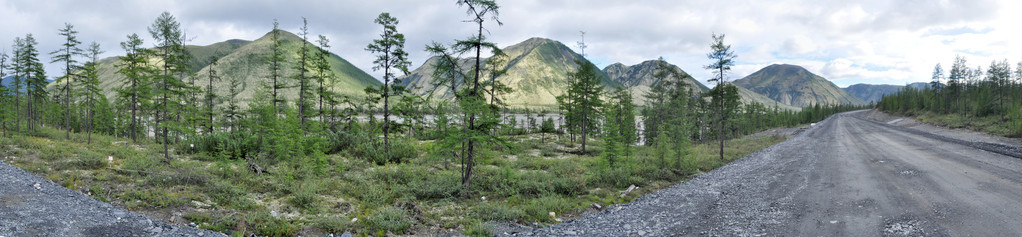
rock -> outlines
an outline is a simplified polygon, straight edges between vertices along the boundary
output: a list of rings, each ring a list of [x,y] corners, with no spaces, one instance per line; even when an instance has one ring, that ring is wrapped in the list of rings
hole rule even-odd
[[[630,192],[634,191],[637,187],[638,186],[632,185],[631,185],[618,197],[623,198],[629,194]]]
[[[574,231],[565,231],[564,234],[567,235],[576,235],[578,234]]]
[[[270,214],[271,216],[276,218],[277,217],[279,216],[278,212],[274,211],[271,211]]]
[[[41,190],[41,186],[40,183],[36,183],[32,186],[38,190]]]
[[[593,208],[598,210],[602,209],[602,206],[601,205],[596,203],[592,203],[591,206]]]
[[[554,212],[550,212],[548,213],[549,215],[552,219],[556,219],[556,213]]]
[[[351,221],[353,223],[357,222],[358,220],[358,218],[352,218]]]
[[[352,236],[354,235],[349,232],[345,232],[340,236],[343,237],[354,237]]]

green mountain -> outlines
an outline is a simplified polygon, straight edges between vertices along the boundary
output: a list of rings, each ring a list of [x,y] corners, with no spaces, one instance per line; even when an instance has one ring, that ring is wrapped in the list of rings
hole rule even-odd
[[[508,72],[496,79],[511,88],[512,92],[502,97],[505,102],[512,106],[537,107],[547,107],[556,105],[555,97],[562,94],[567,90],[568,80],[568,74],[577,68],[576,60],[582,60],[587,63],[591,63],[560,42],[542,38],[532,38],[525,41],[502,49],[508,56],[507,63],[504,69]],[[413,91],[420,94],[424,94],[433,89],[433,84],[432,72],[435,59],[430,59],[421,66],[402,78],[402,85],[413,87]],[[604,72],[598,70],[599,76],[605,86],[612,88],[621,84],[611,80]],[[449,98],[453,95],[445,88],[439,88],[433,95],[442,98]],[[468,60],[462,60],[462,65],[467,68]]]
[[[906,86],[890,85],[883,85],[861,84],[856,84],[842,89],[848,93],[867,102],[879,102],[881,98],[885,95],[893,94],[897,93]]]
[[[249,100],[268,82],[270,73],[265,59],[271,55],[270,48],[272,44],[271,34],[268,33],[262,37],[236,50],[230,54],[220,59],[214,69],[222,77],[221,81],[214,83],[216,94],[226,95],[231,77],[241,79],[245,85],[239,96],[243,102]],[[364,88],[368,86],[378,86],[383,84],[368,74],[337,55],[331,54],[328,60],[335,79],[331,87],[334,91],[345,95],[358,96],[364,95]],[[281,31],[280,37],[285,54],[285,62],[282,73],[285,83],[296,86],[296,82],[288,78],[298,73],[293,67],[299,59],[298,51],[302,44],[302,39],[296,35],[286,31]],[[298,98],[297,87],[283,90],[282,95],[290,102]],[[200,77],[199,82],[205,82],[210,68],[207,66],[197,72]],[[316,47],[311,42],[309,46]]]
[[[797,107],[783,103],[781,103],[776,100],[770,98],[765,95],[755,92],[740,86],[736,86],[741,102],[746,104],[751,103],[758,103],[763,105],[769,108],[777,107],[781,109],[789,110],[794,111],[800,111],[802,107]]]
[[[786,64],[782,65],[775,64],[764,68],[744,78],[732,82],[736,85],[766,96],[779,102],[797,107],[804,107],[816,104],[854,104],[858,105],[867,104],[863,100],[852,96],[831,82],[799,66]]]
[[[231,78],[238,78],[242,83],[243,89],[238,97],[242,105],[246,106],[267,81],[269,75],[265,59],[270,53],[271,38],[269,33],[254,41],[248,41],[234,39],[205,46],[186,46],[186,50],[192,56],[187,65],[195,74],[197,78],[196,84],[205,88],[208,76],[212,56],[221,57],[214,69],[222,79],[214,82],[214,91],[219,95],[226,95],[229,87]],[[367,86],[377,86],[381,83],[368,74],[337,55],[332,54],[328,59],[336,79],[334,84],[331,88],[342,94],[359,96],[364,94],[363,89]],[[98,60],[98,68],[101,87],[108,98],[112,99],[116,94],[115,89],[122,87],[125,79],[122,75],[118,73],[120,61],[115,56]],[[282,74],[285,79],[294,74],[293,64],[298,60],[298,50],[301,46],[301,38],[289,32],[281,31],[280,35],[285,54],[286,63],[282,66],[284,70]],[[297,89],[287,89],[282,93],[289,101],[293,101],[297,96]],[[50,86],[56,85],[52,82]]]
[[[654,76],[658,61],[656,60],[649,60],[635,65],[629,66],[619,63],[612,64],[602,69],[612,80],[621,84],[625,87],[630,89],[635,102],[641,104],[644,99],[643,95],[649,91],[652,86],[660,82]],[[683,80],[692,90],[693,97],[710,90],[706,86],[698,82],[682,69],[672,64],[668,64],[668,66],[680,72],[684,78]]]

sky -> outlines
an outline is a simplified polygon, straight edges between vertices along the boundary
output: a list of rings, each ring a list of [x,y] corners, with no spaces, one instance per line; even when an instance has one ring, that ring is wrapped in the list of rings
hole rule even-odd
[[[560,41],[578,51],[577,42],[582,40],[580,32],[585,31],[586,56],[601,68],[617,62],[630,65],[662,57],[704,82],[712,76],[706,69],[712,34],[722,34],[738,56],[727,80],[739,79],[771,64],[793,64],[802,66],[842,87],[858,83],[903,85],[912,82],[929,81],[935,65],[939,63],[947,70],[956,55],[964,56],[971,67],[988,67],[993,60],[1008,60],[1013,66],[1022,59],[1022,30],[1017,24],[1022,21],[1022,1],[1000,0],[882,0],[850,1],[784,0],[763,1],[745,0],[640,0],[632,1],[610,0],[498,0],[500,26],[492,20],[485,22],[487,37],[502,48],[535,37],[542,37]],[[152,45],[147,29],[161,12],[167,11],[176,17],[193,45],[206,45],[231,39],[255,40],[270,31],[274,19],[279,20],[282,29],[296,33],[304,17],[308,19],[310,34],[328,36],[332,46],[330,50],[377,78],[383,74],[372,70],[373,55],[364,50],[383,29],[372,21],[382,12],[388,12],[400,21],[396,29],[408,39],[405,46],[414,69],[430,57],[423,49],[431,42],[449,43],[472,36],[475,30],[464,7],[457,6],[455,0],[134,0],[85,1],[78,0],[0,0],[0,52],[11,52],[14,39],[30,33],[38,40],[43,62],[51,60],[47,53],[58,49],[63,41],[57,31],[69,22],[79,31],[79,41],[100,43],[107,57],[125,53],[118,45],[130,34],[137,33]],[[54,78],[62,73],[59,65],[47,64],[47,74]]]

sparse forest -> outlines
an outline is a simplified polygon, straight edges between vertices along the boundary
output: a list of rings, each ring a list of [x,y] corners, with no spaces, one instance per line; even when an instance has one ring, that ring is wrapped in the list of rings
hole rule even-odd
[[[297,48],[288,47],[276,20],[266,23],[272,38],[265,56],[259,57],[260,85],[244,85],[239,76],[212,69],[200,74],[189,62],[204,59],[213,65],[233,63],[216,56],[194,58],[177,18],[165,11],[148,27],[149,39],[141,34],[129,34],[121,44],[116,73],[124,78],[113,91],[103,91],[97,56],[113,47],[82,43],[72,23],[53,31],[66,39],[59,50],[51,53],[51,62],[62,65],[61,76],[48,83],[33,34],[15,38],[9,54],[0,54],[0,77],[12,76],[11,83],[0,86],[0,145],[12,164],[100,200],[146,214],[179,209],[176,218],[203,228],[233,234],[288,236],[315,229],[317,233],[398,234],[432,234],[459,231],[469,235],[489,235],[492,221],[507,221],[527,225],[547,225],[580,216],[589,209],[601,209],[680,182],[781,141],[785,138],[745,136],[773,128],[795,127],[823,120],[832,114],[864,108],[844,105],[816,105],[793,111],[756,103],[740,103],[736,88],[725,80],[736,56],[717,34],[708,56],[718,85],[701,95],[682,81],[691,76],[672,69],[662,57],[654,75],[659,81],[637,102],[628,87],[604,88],[594,64],[582,59],[568,76],[567,94],[557,97],[558,108],[513,108],[501,100],[512,88],[496,78],[505,73],[502,49],[486,37],[501,28],[500,7],[493,0],[459,0],[456,6],[467,11],[464,27],[475,32],[471,37],[434,42],[422,51],[437,57],[434,87],[455,92],[451,100],[412,92],[399,85],[399,78],[409,72],[407,53],[403,34],[397,32],[398,17],[382,12],[374,22],[380,29],[379,39],[367,43],[366,52],[375,58],[373,70],[383,71],[382,85],[364,88],[364,96],[349,96],[333,89],[339,77],[331,68],[329,40],[321,34],[314,44],[308,35],[329,24],[303,21]],[[960,57],[945,80],[938,64],[934,86],[924,89],[908,89],[883,99],[878,106],[886,111],[933,114],[933,118],[964,126],[990,126],[996,133],[1022,137],[1022,64],[1013,72],[1007,62],[994,62],[987,71],[968,68]],[[251,102],[237,99],[246,86],[259,88]],[[215,88],[214,84],[227,84],[230,88]],[[286,93],[298,93],[291,102]]]
[[[967,59],[961,56],[956,56],[950,69],[946,71],[939,63],[935,66],[929,86],[922,88],[905,87],[897,94],[884,96],[877,106],[882,110],[898,114],[916,116],[924,122],[955,128],[967,128],[1005,137],[1022,137],[1022,82],[1022,62],[1018,63],[1013,71],[1008,60],[994,61],[984,70],[980,65],[972,69],[968,64]]]

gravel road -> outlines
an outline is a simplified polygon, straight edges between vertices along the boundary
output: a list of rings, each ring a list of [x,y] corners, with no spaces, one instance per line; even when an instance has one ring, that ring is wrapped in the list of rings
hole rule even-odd
[[[1018,147],[963,140],[864,119],[865,110],[836,115],[781,143],[755,153],[684,183],[641,197],[630,203],[610,207],[602,212],[519,235],[526,236],[661,236],[686,235],[731,236],[1022,236],[1022,161]]]
[[[192,228],[175,226],[126,210],[93,199],[0,161],[0,236],[225,236],[220,233]]]

